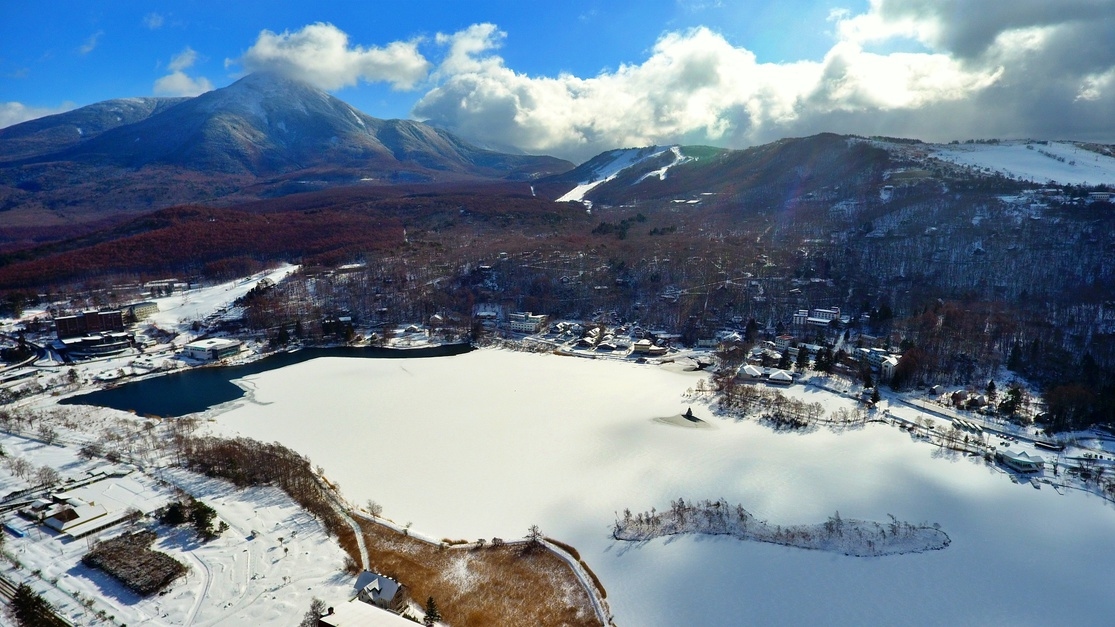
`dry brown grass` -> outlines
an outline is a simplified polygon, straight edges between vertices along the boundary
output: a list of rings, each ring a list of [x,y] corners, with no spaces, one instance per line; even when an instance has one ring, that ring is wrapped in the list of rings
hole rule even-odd
[[[496,625],[567,626],[600,626],[588,595],[568,565],[548,549],[525,551],[522,544],[462,548],[440,547],[372,522],[360,520],[370,557],[372,570],[397,579],[409,588],[411,597],[421,605],[429,595],[435,598],[446,623],[455,627],[484,627]]]

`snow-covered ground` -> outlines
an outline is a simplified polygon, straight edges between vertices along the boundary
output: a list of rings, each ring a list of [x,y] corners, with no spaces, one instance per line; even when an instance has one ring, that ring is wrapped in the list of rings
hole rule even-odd
[[[166,331],[186,331],[192,321],[202,319],[228,305],[243,296],[265,278],[277,283],[288,275],[297,270],[297,265],[284,264],[276,269],[221,284],[178,292],[171,295],[152,299],[159,306],[159,311],[144,321],[153,324]]]
[[[977,167],[1020,180],[1031,180],[1037,183],[1082,184],[1094,185],[1105,184],[1115,184],[1115,158],[1089,151],[1068,142],[1050,142],[1043,144],[1036,142],[1020,141],[1004,141],[997,144],[962,144],[936,145],[931,147],[932,156],[961,165]]]
[[[133,472],[125,480],[142,503],[165,503],[176,497],[175,487],[183,488],[214,508],[231,529],[209,543],[198,544],[191,529],[157,527],[159,538],[151,548],[168,554],[189,566],[189,575],[172,583],[165,593],[143,599],[128,591],[110,577],[79,563],[88,548],[87,540],[66,541],[23,519],[8,515],[6,522],[26,535],[19,538],[5,532],[5,552],[19,561],[23,568],[14,569],[8,560],[0,559],[0,575],[17,582],[25,581],[77,625],[123,624],[155,626],[241,624],[281,627],[296,624],[315,596],[334,604],[346,601],[354,594],[351,578],[341,572],[345,554],[316,521],[276,488],[243,488],[183,471],[159,471],[155,477]],[[105,463],[80,460],[74,447],[49,446],[34,440],[0,433],[0,443],[9,458],[21,457],[36,467],[47,465],[59,470],[62,476],[78,478]],[[0,464],[0,495],[30,486],[10,473],[8,464]],[[115,623],[95,619],[102,609]],[[129,528],[125,524],[106,532],[108,536]],[[82,599],[96,599],[91,607],[82,606]]]
[[[582,202],[586,194],[597,186],[613,179],[626,169],[638,163],[655,157],[665,152],[667,148],[653,146],[648,148],[626,149],[611,151],[612,160],[594,170],[592,180],[582,182],[559,198],[556,202]]]
[[[452,358],[412,360],[320,359],[244,379],[250,397],[211,411],[213,430],[284,443],[311,457],[354,503],[375,499],[388,517],[436,537],[520,537],[535,523],[548,535],[573,544],[602,581],[619,625],[739,624],[740,620],[762,624],[1093,624],[1115,614],[1108,584],[1115,576],[1115,508],[1097,496],[1073,491],[1065,495],[1009,481],[1000,470],[917,441],[904,431],[878,423],[844,432],[777,433],[755,422],[715,418],[706,406],[685,396],[703,374],[652,366],[485,349]],[[948,549],[921,554],[865,559],[705,535],[675,537],[634,544],[612,540],[610,533],[619,511],[663,509],[680,496],[688,500],[725,498],[775,525],[825,520],[837,511],[845,518],[939,523],[952,539]],[[853,400],[812,387],[792,386],[786,393],[834,409],[852,406]],[[682,413],[689,405],[715,429],[682,429],[653,419]]]

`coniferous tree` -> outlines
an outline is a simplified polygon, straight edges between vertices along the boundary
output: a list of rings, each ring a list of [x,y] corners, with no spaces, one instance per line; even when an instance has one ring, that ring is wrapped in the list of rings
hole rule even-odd
[[[20,583],[8,609],[9,614],[20,627],[52,627],[57,623],[52,606],[25,584]]]
[[[426,627],[430,627],[442,619],[439,609],[433,597],[429,596],[426,602],[425,609],[425,615],[423,623]]]
[[[798,346],[798,353],[796,363],[797,369],[800,371],[804,371],[808,368],[810,359],[809,358],[809,351],[803,346]]]
[[[792,363],[788,348],[783,350],[783,352],[777,365],[779,369],[788,369]]]

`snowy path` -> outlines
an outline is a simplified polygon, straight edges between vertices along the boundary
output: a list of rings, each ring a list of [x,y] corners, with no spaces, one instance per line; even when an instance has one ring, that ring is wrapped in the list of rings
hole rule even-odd
[[[200,567],[195,569],[201,574],[204,584],[194,603],[190,609],[184,622],[185,625],[193,625],[198,612],[209,593],[212,585],[212,575],[208,565],[191,551],[184,554],[194,564]]]

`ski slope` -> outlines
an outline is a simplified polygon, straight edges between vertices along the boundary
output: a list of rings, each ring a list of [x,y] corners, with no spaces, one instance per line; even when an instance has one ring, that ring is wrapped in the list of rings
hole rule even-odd
[[[164,330],[182,332],[187,331],[194,320],[200,320],[224,307],[231,305],[234,301],[243,296],[265,278],[277,283],[299,268],[295,265],[284,264],[275,269],[225,283],[178,292],[171,295],[152,299],[160,309],[145,320]]]
[[[932,150],[932,156],[958,165],[969,166],[1000,174],[1011,178],[1045,184],[1050,183],[1078,185],[1115,184],[1115,159],[1081,148],[1070,142],[1048,142],[1044,144],[1035,141],[1003,141],[997,144],[963,144],[935,145]]]
[[[614,179],[623,171],[632,166],[660,155],[667,151],[667,148],[654,146],[647,148],[623,149],[608,152],[612,160],[595,168],[591,179],[580,183],[557,199],[557,202],[583,202],[586,194],[596,187]]]
[[[656,178],[659,180],[665,180],[669,169],[680,164],[693,160],[691,157],[687,157],[682,154],[679,146],[671,146],[670,150],[674,156],[674,161],[659,169],[644,174],[636,183],[638,183],[649,178]]]

